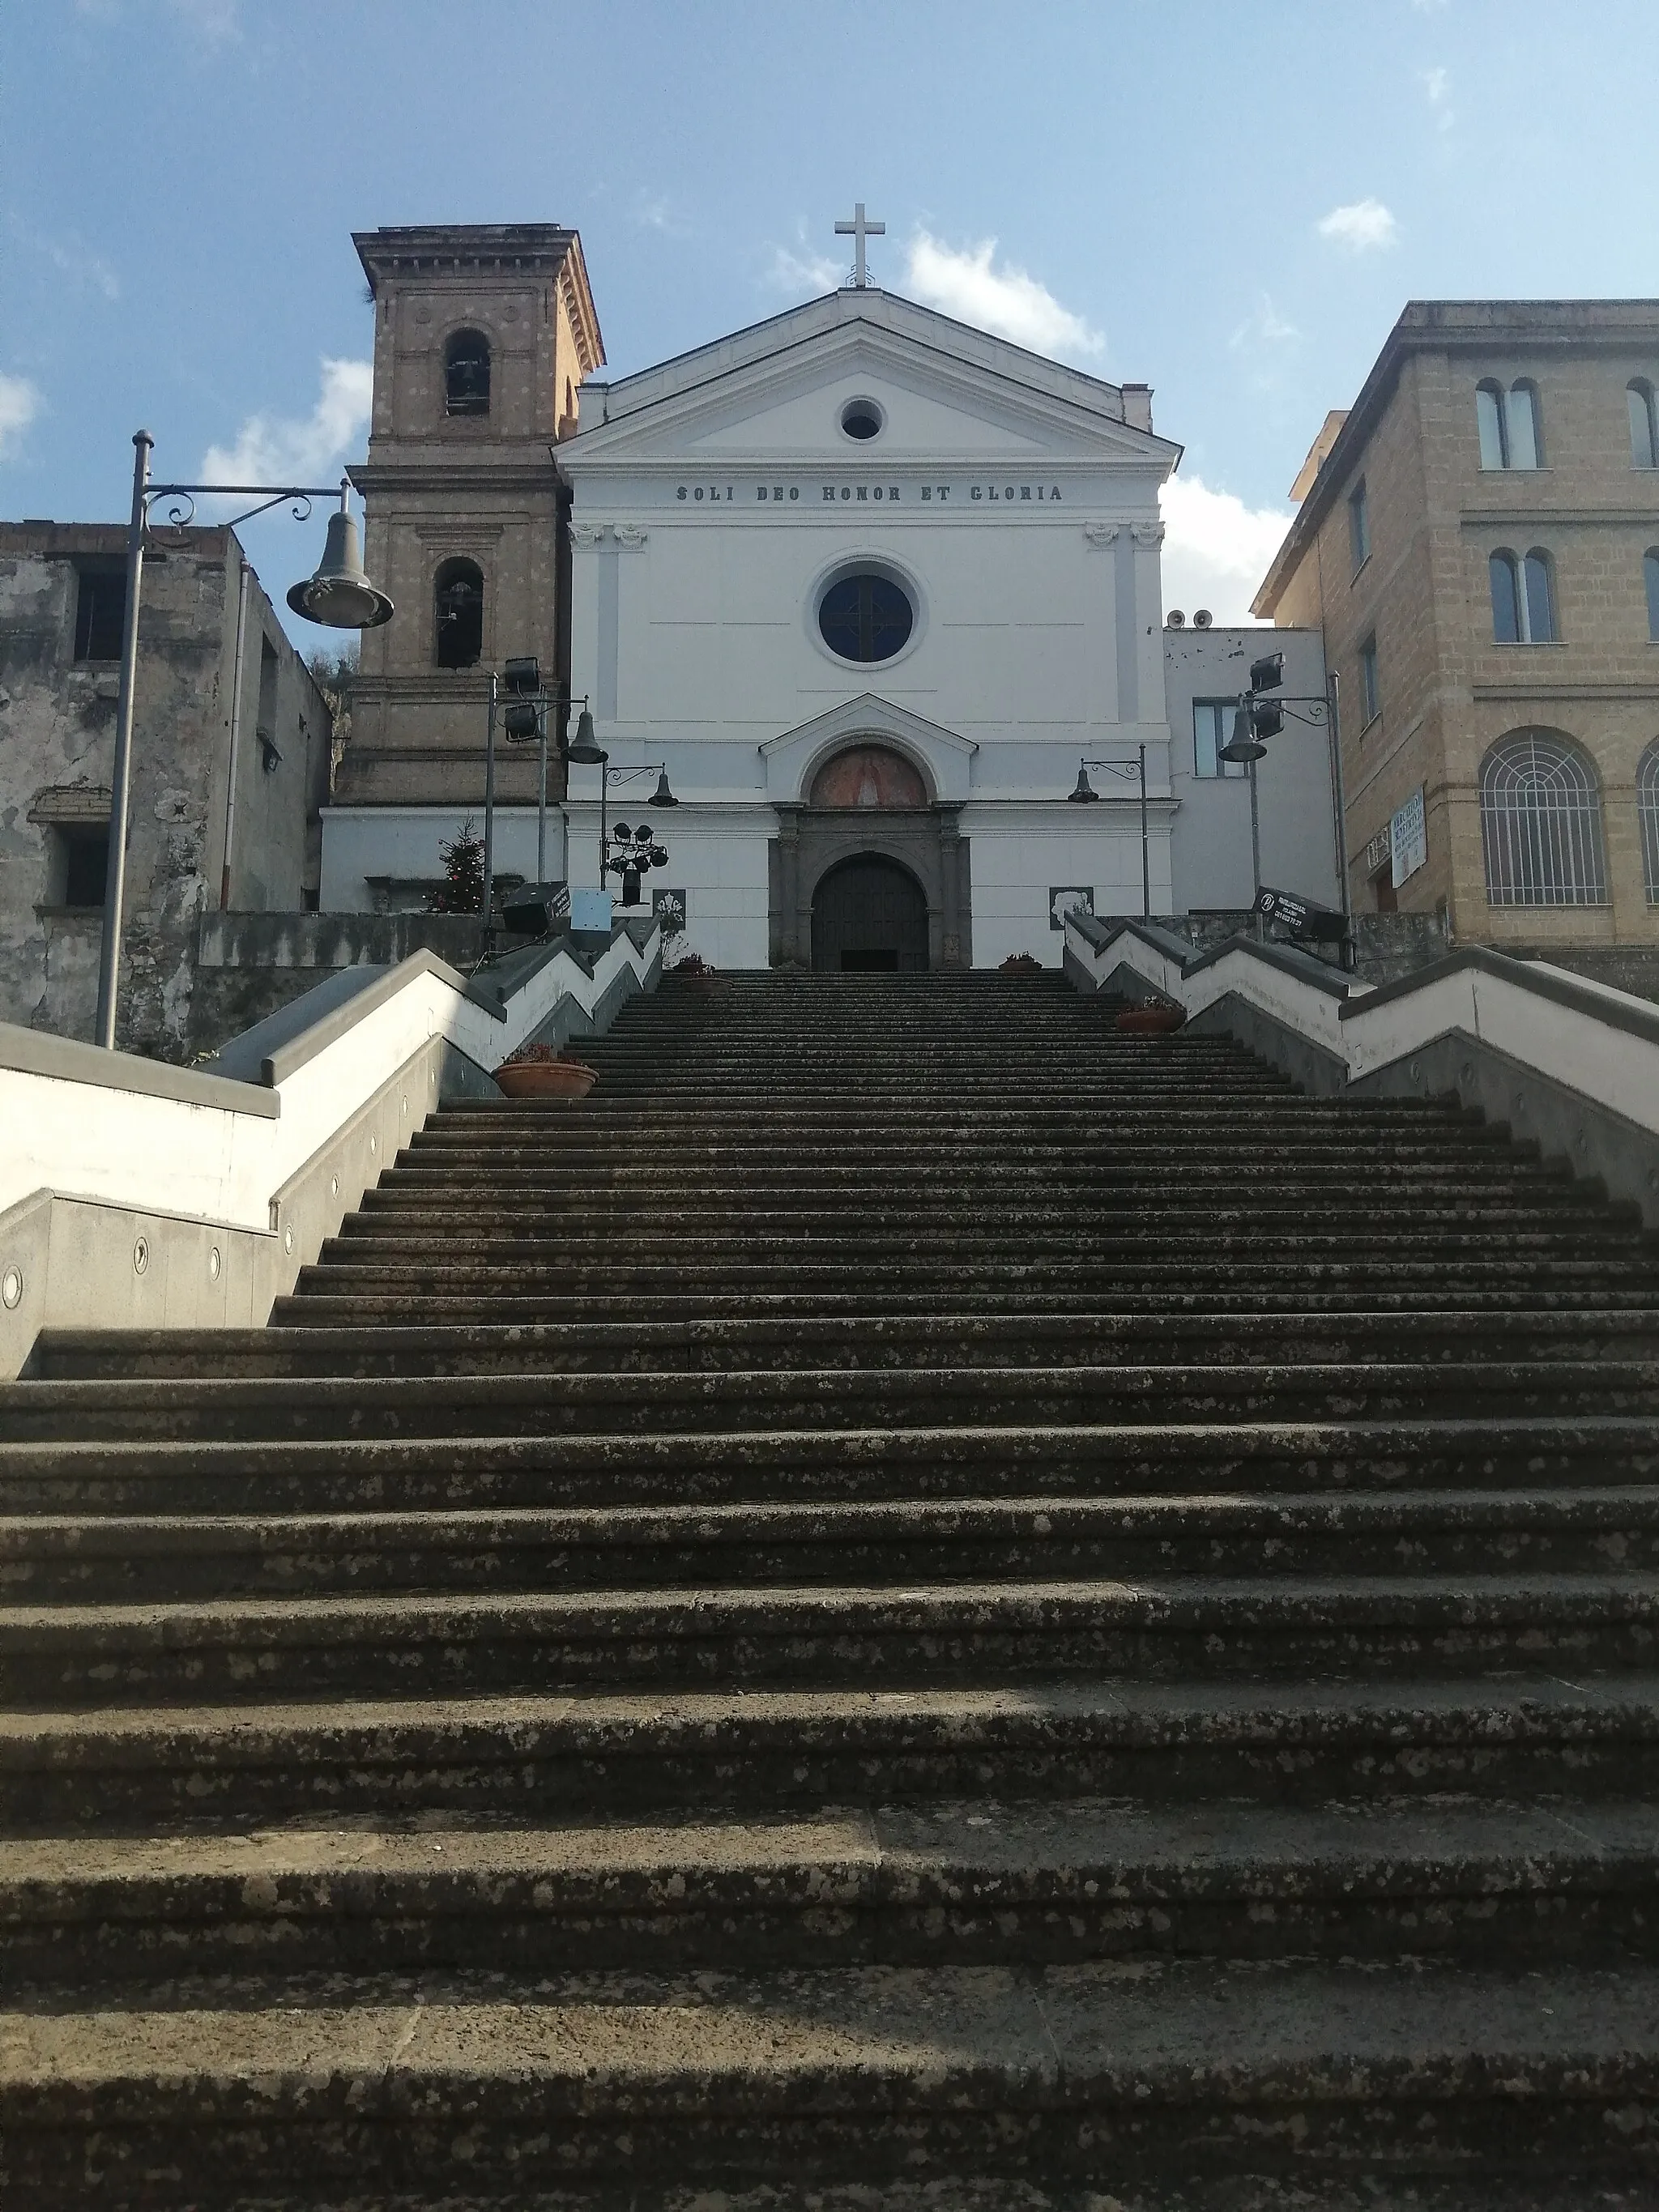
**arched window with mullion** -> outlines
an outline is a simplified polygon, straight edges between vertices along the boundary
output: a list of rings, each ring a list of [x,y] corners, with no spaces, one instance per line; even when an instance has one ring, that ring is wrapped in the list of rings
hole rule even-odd
[[[1632,459],[1632,468],[1653,469],[1659,465],[1659,408],[1656,404],[1654,386],[1644,378],[1633,379],[1627,387]]]
[[[1643,856],[1645,895],[1649,904],[1659,906],[1659,739],[1649,745],[1638,764],[1636,783],[1637,799]]]
[[[1542,465],[1542,442],[1537,388],[1529,379],[1516,379],[1507,390],[1497,379],[1483,379],[1476,388],[1476,409],[1481,469],[1533,471]]]
[[[1488,557],[1494,641],[1501,644],[1538,644],[1555,642],[1558,636],[1553,573],[1550,556],[1544,549],[1534,547],[1522,560],[1508,549],[1499,549]]]

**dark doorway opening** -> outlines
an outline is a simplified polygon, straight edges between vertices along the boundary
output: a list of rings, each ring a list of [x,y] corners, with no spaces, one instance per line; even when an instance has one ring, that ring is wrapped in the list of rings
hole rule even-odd
[[[819,881],[812,901],[812,965],[816,970],[834,972],[925,972],[929,967],[928,915],[925,896],[914,877],[898,863],[880,856],[863,854],[830,868]]]

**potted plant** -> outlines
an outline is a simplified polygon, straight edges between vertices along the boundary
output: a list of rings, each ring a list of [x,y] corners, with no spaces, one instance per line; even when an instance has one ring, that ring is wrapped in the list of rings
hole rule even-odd
[[[521,1046],[494,1072],[499,1091],[510,1098],[579,1099],[586,1096],[597,1080],[597,1072],[588,1066],[562,1055],[556,1048],[543,1042]]]
[[[1155,999],[1122,1007],[1117,1013],[1115,1025],[1120,1033],[1136,1036],[1163,1036],[1173,1033],[1183,1025],[1186,1017],[1183,1008],[1166,1000]]]
[[[1006,975],[1040,975],[1044,972],[1041,963],[1028,952],[1022,951],[1010,956],[1000,963],[999,972]]]
[[[685,955],[669,972],[675,980],[686,985],[693,991],[706,995],[713,990],[717,975],[715,969],[700,955],[693,951]]]

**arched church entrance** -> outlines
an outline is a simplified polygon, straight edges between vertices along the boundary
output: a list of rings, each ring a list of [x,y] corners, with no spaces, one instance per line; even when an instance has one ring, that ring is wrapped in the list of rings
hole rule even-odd
[[[848,859],[830,868],[820,879],[813,896],[811,913],[811,957],[814,970],[842,972],[921,972],[930,967],[927,899],[915,877],[896,861],[880,854],[866,853]]]
[[[778,803],[779,832],[770,853],[772,957],[775,964],[809,965],[819,970],[915,971],[970,964],[968,939],[969,854],[957,830],[958,804],[938,801],[920,764],[896,747],[870,735],[847,742],[816,765],[799,804]]]

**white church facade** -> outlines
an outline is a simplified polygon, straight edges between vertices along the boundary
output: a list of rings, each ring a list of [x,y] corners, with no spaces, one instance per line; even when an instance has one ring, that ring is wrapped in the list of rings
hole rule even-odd
[[[615,773],[661,763],[679,805],[652,823],[672,853],[665,882],[686,895],[686,944],[718,965],[991,965],[1019,951],[1058,958],[1053,896],[1085,890],[1098,911],[1140,911],[1146,873],[1153,913],[1170,911],[1170,734],[1164,706],[1158,493],[1179,451],[1153,434],[1146,389],[1115,387],[874,289],[851,287],[636,376],[581,387],[578,434],[558,455],[572,489],[572,689],[588,699],[617,788],[649,796],[650,781]],[[598,881],[599,769],[572,766],[568,802],[572,886]],[[1069,803],[1084,757],[1100,803]]]
[[[578,894],[619,885],[601,870],[601,821],[648,822],[669,862],[641,886],[684,910],[684,946],[719,967],[991,967],[1021,951],[1057,963],[1065,903],[1126,915],[1246,905],[1257,877],[1328,903],[1337,882],[1322,733],[1291,726],[1259,770],[1257,838],[1247,787],[1215,756],[1257,633],[1165,629],[1159,495],[1181,449],[1153,432],[1149,387],[1113,385],[860,282],[635,375],[611,381],[577,235],[556,226],[447,226],[366,232],[356,241],[376,306],[374,426],[365,468],[366,565],[389,581],[398,616],[366,638],[344,768],[323,825],[322,905],[335,911],[420,907],[442,873],[440,848],[481,817],[491,672],[532,652],[556,698],[556,739],[585,703],[607,762],[552,760],[546,870]],[[497,746],[494,861],[509,878],[532,875],[538,843],[533,748]],[[1299,690],[1323,690],[1317,639],[1292,650]],[[1072,803],[1082,763],[1096,803]],[[665,775],[673,811],[651,805]]]

